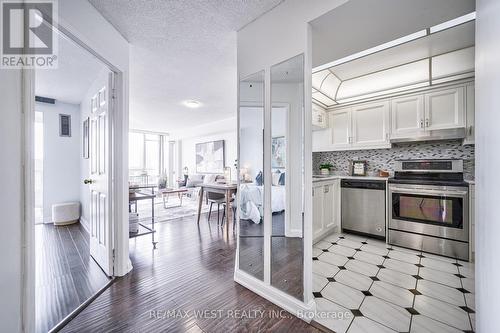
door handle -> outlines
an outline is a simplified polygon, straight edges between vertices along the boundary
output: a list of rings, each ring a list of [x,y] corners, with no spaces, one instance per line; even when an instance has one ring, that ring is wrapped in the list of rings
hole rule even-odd
[[[84,179],[84,184],[87,185],[92,184],[95,182],[91,179]]]

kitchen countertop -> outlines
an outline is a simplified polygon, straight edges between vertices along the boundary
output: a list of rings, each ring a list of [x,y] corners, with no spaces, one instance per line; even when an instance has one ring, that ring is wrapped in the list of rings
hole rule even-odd
[[[369,176],[357,176],[341,175],[337,175],[333,174],[328,176],[313,175],[313,183],[338,179],[347,179],[368,180],[377,180],[386,181],[390,177]],[[321,176],[317,178],[316,177],[316,176]]]

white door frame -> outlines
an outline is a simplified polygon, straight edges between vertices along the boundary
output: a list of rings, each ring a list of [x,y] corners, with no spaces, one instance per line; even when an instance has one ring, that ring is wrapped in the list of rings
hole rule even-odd
[[[113,266],[114,276],[122,276],[127,274],[132,268],[129,256],[128,239],[128,223],[117,223],[117,221],[127,221],[128,211],[128,110],[126,106],[128,93],[125,83],[124,73],[118,68],[65,28],[60,23],[56,29],[58,33],[91,54],[108,67],[115,77],[115,87],[113,109],[113,116],[110,120],[111,140],[109,147],[111,164],[110,168],[112,180],[111,191],[113,195],[111,206],[111,227],[113,235],[113,247],[115,255]],[[25,68],[22,72],[22,131],[21,135],[23,151],[23,194],[21,200],[23,207],[22,244],[22,326],[23,332],[35,332],[35,286],[36,280],[34,222],[34,151],[33,138],[34,134],[35,90],[35,70]]]

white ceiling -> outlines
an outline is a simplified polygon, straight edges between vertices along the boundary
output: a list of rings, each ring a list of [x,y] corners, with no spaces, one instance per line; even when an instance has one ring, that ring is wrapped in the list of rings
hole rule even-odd
[[[106,70],[106,67],[88,52],[65,38],[59,35],[58,40],[58,68],[53,70],[45,69],[36,70],[35,79],[35,94],[38,96],[53,98],[59,101],[75,104],[79,104],[83,99],[85,94],[91,85],[95,80],[101,71]]]
[[[89,0],[96,8],[131,44],[130,73],[130,124],[131,128],[166,132],[227,118],[236,115],[237,95],[236,31],[256,18],[280,4],[283,0],[222,0],[190,1],[161,1],[139,0],[132,1],[114,0]],[[196,100],[201,102],[202,106],[196,109],[189,109],[181,103],[186,100]]]
[[[475,20],[441,31],[371,54],[334,66],[314,72],[312,78],[313,94],[313,101],[325,107],[331,107],[337,104],[382,94],[395,90],[415,88],[424,84],[455,80],[473,76],[474,70]]]

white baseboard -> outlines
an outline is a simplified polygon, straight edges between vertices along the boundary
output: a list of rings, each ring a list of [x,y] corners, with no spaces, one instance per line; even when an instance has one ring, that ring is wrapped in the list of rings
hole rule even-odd
[[[316,304],[313,298],[308,304],[297,299],[270,285],[265,285],[263,281],[257,279],[250,275],[236,269],[234,276],[234,281],[254,292],[260,296],[266,299],[302,320],[308,323],[310,323],[315,313],[316,308]]]
[[[85,218],[81,217],[80,218],[80,222],[81,226],[85,229],[88,234],[90,234],[89,228],[89,224],[87,220]]]

